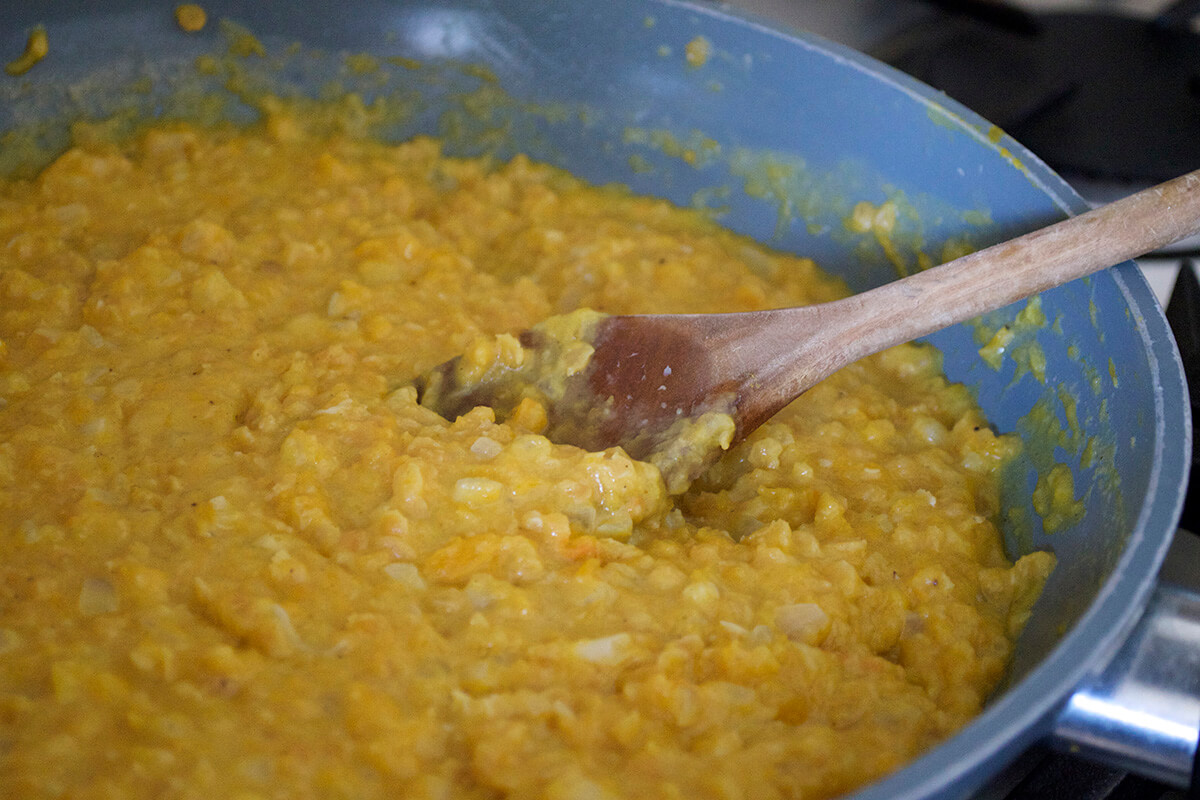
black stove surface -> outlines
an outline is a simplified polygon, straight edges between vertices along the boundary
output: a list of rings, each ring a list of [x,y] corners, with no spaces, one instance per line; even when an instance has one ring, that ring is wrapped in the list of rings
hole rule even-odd
[[[1150,780],[1116,769],[1096,764],[1065,754],[1037,750],[1029,755],[1033,765],[1014,786],[1002,788],[996,793],[985,790],[981,796],[1006,800],[1182,800],[1183,795],[1177,791]]]
[[[1200,285],[1194,263],[1188,261],[1181,270],[1166,309],[1166,314],[1180,352],[1190,393],[1193,427],[1192,475],[1198,475],[1197,462],[1200,458],[1200,400]],[[1200,480],[1195,480],[1190,483],[1180,522],[1181,529],[1200,533]]]
[[[1015,4],[972,0],[943,0],[934,4],[952,13],[910,26],[871,49],[872,54],[946,93],[1005,130],[1070,180],[1072,176],[1142,183],[1162,182],[1200,166],[1200,35],[1190,27],[1197,3],[1185,0],[1150,18],[1102,10],[1032,13]]]
[[[1154,781],[1113,768],[1093,763],[1067,754],[1035,750],[1026,757],[1033,764],[1015,785],[992,786],[977,795],[978,800],[1083,800],[1184,800],[1185,796],[1182,792]]]

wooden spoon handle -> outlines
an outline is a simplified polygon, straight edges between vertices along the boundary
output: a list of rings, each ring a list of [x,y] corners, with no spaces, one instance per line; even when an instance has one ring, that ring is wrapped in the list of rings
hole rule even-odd
[[[1200,169],[1107,205],[839,302],[845,304],[841,340],[855,351],[850,361],[963,321],[1162,247],[1200,230]]]

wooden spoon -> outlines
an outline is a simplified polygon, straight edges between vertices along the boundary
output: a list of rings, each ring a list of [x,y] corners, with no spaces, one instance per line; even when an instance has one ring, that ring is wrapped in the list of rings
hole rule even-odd
[[[593,312],[555,318],[520,335],[520,348],[510,339],[508,356],[465,369],[462,357],[443,364],[417,380],[421,403],[452,419],[478,405],[492,405],[503,419],[531,397],[546,408],[546,435],[556,441],[596,450],[619,445],[635,458],[657,464],[671,493],[680,493],[730,446],[743,438],[809,388],[851,362],[1159,248],[1200,230],[1200,170],[1083,214],[846,299],[806,307],[728,314],[604,316]]]

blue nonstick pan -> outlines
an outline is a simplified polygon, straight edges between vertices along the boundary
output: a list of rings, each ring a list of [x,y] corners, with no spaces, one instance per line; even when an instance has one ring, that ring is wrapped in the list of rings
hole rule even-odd
[[[844,47],[707,4],[669,0],[365,0],[343,3],[206,1],[210,25],[190,35],[175,23],[175,2],[61,0],[0,7],[0,52],[17,55],[34,25],[46,26],[49,54],[25,74],[0,81],[0,167],[11,169],[18,140],[53,151],[67,142],[69,122],[80,117],[197,115],[196,97],[222,97],[203,112],[249,122],[257,112],[241,99],[249,89],[315,97],[336,89],[406,108],[378,127],[385,138],[440,135],[452,154],[530,155],[597,183],[614,182],[682,204],[710,208],[723,224],[777,248],[809,256],[859,290],[1087,209],[1075,192],[1027,149],[971,111],[902,73]],[[1024,325],[1023,303],[932,335],[950,379],[968,385],[997,429],[1022,435],[1026,445],[1006,484],[1004,529],[1010,556],[1047,548],[1059,561],[1023,635],[1010,674],[974,723],[906,767],[853,795],[861,800],[966,797],[981,791],[1036,742],[1068,748],[1185,788],[1192,780],[1200,718],[1200,598],[1157,581],[1158,569],[1177,524],[1191,458],[1191,421],[1183,368],[1162,312],[1135,264],[1127,263],[1041,295],[1042,325]],[[1057,467],[1070,469],[1083,511],[1060,524],[1048,525],[1033,503],[1037,483]],[[891,201],[901,212],[887,242],[844,224],[857,204]],[[251,31],[263,52],[240,61],[236,86],[221,70],[196,70],[197,57],[224,52],[240,32]],[[991,360],[980,354],[983,343],[1006,324],[1017,333],[1010,352],[1039,355]],[[309,58],[310,54],[372,54],[395,78],[386,82],[340,57]]]

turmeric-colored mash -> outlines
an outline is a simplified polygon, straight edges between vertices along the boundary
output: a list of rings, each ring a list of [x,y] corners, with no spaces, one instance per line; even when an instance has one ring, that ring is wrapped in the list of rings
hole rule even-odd
[[[658,471],[615,450],[596,454],[553,443],[515,422],[497,425],[486,407],[450,423],[417,405],[411,379],[477,341],[583,306],[606,312],[741,310],[830,299],[842,291],[806,260],[770,252],[665,202],[586,184],[521,157],[505,165],[445,158],[428,138],[398,145],[311,135],[279,114],[256,130],[162,127],[124,144],[72,148],[35,179],[0,184],[0,796],[18,798],[733,798],[822,797],[842,792],[893,769],[967,722],[997,681],[1052,559],[1044,553],[1006,562],[996,528],[997,470],[1017,445],[993,433],[964,388],[946,383],[932,349],[905,345],[850,367],[808,394],[738,447],[684,496],[668,499]]]

